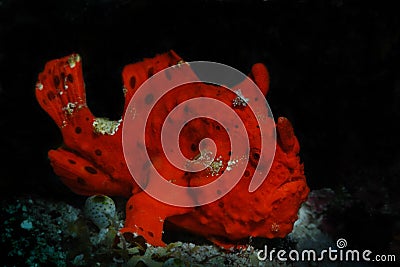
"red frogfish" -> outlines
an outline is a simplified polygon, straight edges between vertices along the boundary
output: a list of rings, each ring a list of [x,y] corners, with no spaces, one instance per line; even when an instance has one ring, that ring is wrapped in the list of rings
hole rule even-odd
[[[106,118],[95,117],[87,106],[81,58],[77,53],[62,58],[49,61],[39,75],[36,87],[36,97],[40,105],[51,117],[60,129],[64,145],[47,153],[54,171],[65,185],[77,194],[89,196],[99,194],[129,198],[126,207],[126,220],[121,232],[133,232],[144,237],[148,243],[157,246],[163,246],[163,228],[166,220],[179,228],[204,237],[214,243],[227,248],[245,243],[252,237],[276,238],[285,236],[291,232],[300,206],[306,199],[309,192],[304,173],[304,168],[299,156],[300,147],[291,123],[286,117],[280,117],[272,124],[276,132],[276,150],[269,171],[262,183],[254,192],[248,192],[249,184],[260,160],[260,131],[255,116],[250,114],[247,106],[232,91],[207,83],[185,85],[183,89],[166,95],[158,101],[148,118],[145,131],[146,149],[153,165],[163,174],[164,179],[189,187],[194,187],[206,184],[215,180],[225,171],[231,168],[230,150],[228,133],[216,121],[206,118],[193,120],[182,128],[179,138],[179,145],[186,158],[193,159],[199,156],[199,142],[205,138],[211,138],[216,144],[219,156],[216,164],[197,172],[189,172],[178,169],[162,156],[162,147],[160,135],[164,119],[178,104],[198,95],[206,96],[231,105],[240,116],[248,134],[250,148],[243,175],[234,187],[222,197],[208,204],[192,207],[181,207],[162,202],[146,193],[133,177],[124,158],[122,130],[127,112],[120,120],[110,120]],[[133,96],[138,89],[148,78],[165,69],[172,66],[178,67],[185,63],[173,50],[124,67],[122,74],[125,112]],[[269,89],[269,74],[267,69],[261,62],[252,66],[249,76],[265,97]],[[151,181],[152,176],[148,175],[147,179]]]

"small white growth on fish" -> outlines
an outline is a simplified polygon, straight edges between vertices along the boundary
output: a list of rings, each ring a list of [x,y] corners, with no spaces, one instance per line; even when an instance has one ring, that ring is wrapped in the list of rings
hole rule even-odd
[[[239,161],[240,160],[235,159],[237,160],[232,160],[228,161],[226,170],[228,171],[232,170],[232,167],[236,165]]]
[[[125,86],[122,88],[122,89],[124,96],[127,94],[128,90]]]
[[[249,103],[249,98],[245,98],[240,89],[239,89],[235,91],[235,92],[237,96],[233,101],[233,103],[232,101],[233,107],[243,107],[247,106],[248,101]]]
[[[173,66],[173,68],[180,68],[185,64],[187,64],[189,67],[189,63],[187,63],[187,62],[183,60],[179,60],[176,65]]]
[[[42,90],[43,88],[43,84],[38,82],[36,85],[36,87],[38,90]]]
[[[218,175],[220,171],[223,166],[223,163],[222,158],[220,155],[218,158],[211,163],[208,167],[208,168],[210,172],[212,177],[213,176]]]
[[[212,152],[205,149],[199,152],[201,153],[199,154],[192,160],[188,160],[185,165],[185,168],[189,170],[193,170],[198,169],[195,167],[199,165],[202,167],[201,169],[207,168],[212,162],[213,160],[212,156]]]
[[[274,222],[271,226],[271,232],[275,233],[278,232],[279,232],[280,226],[278,223]]]
[[[136,108],[134,106],[130,106],[132,107],[129,107],[128,114],[130,115],[130,119],[132,120],[136,118]]]
[[[68,63],[71,69],[75,67],[77,62],[80,62],[80,58],[79,54],[75,54],[71,55],[68,59]]]
[[[77,103],[76,102],[74,103],[71,102],[67,104],[63,109],[64,110],[68,113],[67,114],[71,115],[76,107],[77,107]]]
[[[262,122],[266,121],[267,117],[268,119],[268,114],[263,113],[259,111],[254,112],[256,113],[256,116],[257,120],[261,121]]]
[[[64,90],[66,90],[70,87],[67,85],[67,80],[68,80],[66,76],[64,79],[64,84],[63,82],[64,86]]]
[[[244,155],[238,158],[229,160],[227,163],[226,171],[231,171],[233,167],[240,163],[241,164],[245,164],[243,163],[247,164],[248,156],[249,155]]]
[[[114,135],[117,131],[119,126],[122,121],[122,119],[121,119],[117,121],[110,120],[107,118],[103,118],[99,117],[101,118],[95,118],[95,120],[93,122],[93,129],[95,133],[101,134],[106,135],[104,134],[110,135]]]

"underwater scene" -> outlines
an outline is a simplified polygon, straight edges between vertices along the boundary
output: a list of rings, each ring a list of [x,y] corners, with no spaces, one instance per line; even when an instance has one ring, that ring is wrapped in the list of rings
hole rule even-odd
[[[1,266],[301,266],[397,266],[400,255],[400,21],[394,6],[374,1],[314,0],[237,0],[155,1],[133,0],[80,0],[56,1],[0,0],[0,115],[2,156],[0,223]]]

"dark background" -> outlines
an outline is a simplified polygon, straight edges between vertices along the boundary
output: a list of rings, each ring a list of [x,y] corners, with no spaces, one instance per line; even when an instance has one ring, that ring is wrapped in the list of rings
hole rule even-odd
[[[336,223],[355,236],[364,236],[366,240],[382,239],[381,246],[389,246],[400,230],[397,220],[400,208],[399,185],[400,167],[399,140],[400,104],[400,23],[398,9],[381,1],[323,0],[281,1],[141,1],[118,0],[112,1],[76,0],[62,1],[0,0],[0,146],[2,154],[0,174],[1,197],[30,194],[64,199],[74,197],[56,178],[49,165],[46,152],[61,145],[62,139],[58,129],[48,115],[39,107],[34,95],[36,79],[47,61],[77,52],[82,58],[89,107],[95,115],[118,119],[122,113],[121,71],[124,65],[173,49],[187,61],[205,60],[223,63],[248,73],[252,64],[263,61],[269,69],[271,77],[271,88],[267,99],[275,117],[286,116],[293,124],[301,146],[301,155],[310,189],[329,187],[339,194],[344,192],[350,194],[351,210],[337,211]],[[385,206],[390,208],[389,215],[382,211]]]

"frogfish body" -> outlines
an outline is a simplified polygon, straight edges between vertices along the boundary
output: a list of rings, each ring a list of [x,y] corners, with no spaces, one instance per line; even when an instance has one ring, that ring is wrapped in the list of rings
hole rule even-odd
[[[300,147],[292,126],[288,119],[280,116],[274,124],[277,134],[275,155],[269,173],[259,188],[253,192],[248,192],[249,184],[259,162],[260,140],[256,120],[245,105],[235,109],[242,119],[249,137],[250,149],[246,171],[233,189],[223,197],[209,204],[196,207],[179,207],[166,204],[151,197],[135,182],[127,166],[124,156],[122,142],[122,127],[126,118],[117,121],[96,117],[91,112],[86,103],[85,87],[83,78],[81,57],[76,54],[49,61],[39,75],[36,87],[36,96],[40,105],[51,117],[59,127],[63,137],[63,146],[50,150],[48,154],[52,167],[63,183],[74,192],[81,195],[88,195],[102,194],[129,198],[126,208],[126,221],[122,232],[133,232],[143,236],[149,244],[161,246],[166,244],[162,241],[164,222],[167,220],[178,227],[202,236],[219,245],[229,247],[243,243],[250,237],[260,237],[271,238],[284,237],[291,232],[300,206],[306,199],[309,192],[302,164],[298,155]],[[195,187],[217,180],[219,175],[231,167],[229,142],[227,134],[216,121],[205,118],[192,121],[183,127],[180,134],[179,143],[182,153],[188,158],[193,159],[199,156],[198,146],[200,141],[207,137],[213,139],[218,149],[218,164],[198,172],[189,173],[176,168],[163,155],[160,137],[163,120],[179,103],[199,95],[215,98],[233,107],[239,105],[237,95],[214,85],[205,83],[194,85],[186,85],[180,90],[165,95],[157,104],[149,117],[145,134],[147,151],[154,165],[166,179],[183,186]],[[122,75],[126,111],[129,102],[138,88],[151,76],[171,66],[179,66],[186,63],[172,50],[124,67]],[[265,66],[258,62],[252,68],[249,76],[266,97],[269,87],[269,75]]]

